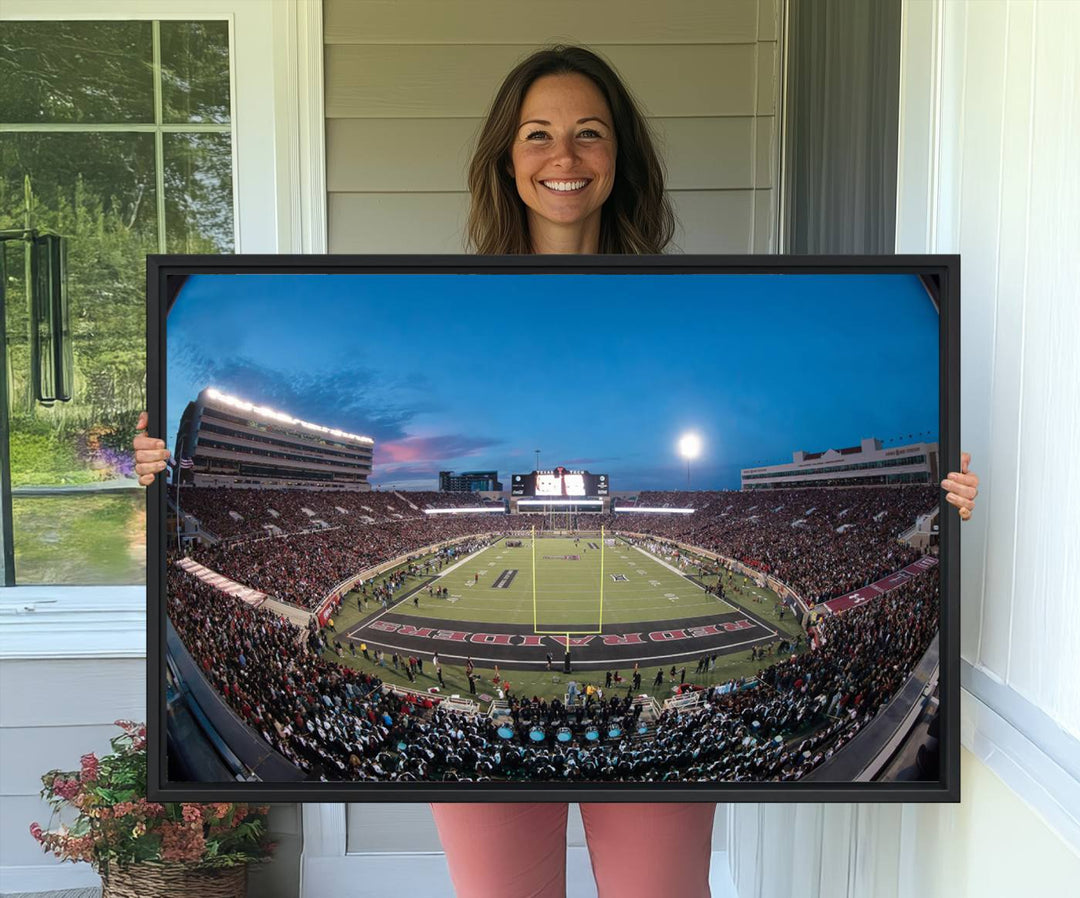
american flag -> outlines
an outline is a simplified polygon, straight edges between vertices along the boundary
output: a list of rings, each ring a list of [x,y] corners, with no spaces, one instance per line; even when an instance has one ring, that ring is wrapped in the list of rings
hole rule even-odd
[[[186,469],[193,468],[195,465],[193,459],[187,457],[181,456],[179,462],[179,466]]]

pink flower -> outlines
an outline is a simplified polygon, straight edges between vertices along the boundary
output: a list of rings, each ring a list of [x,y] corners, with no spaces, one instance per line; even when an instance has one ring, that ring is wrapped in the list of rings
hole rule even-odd
[[[144,798],[139,798],[137,803],[138,805],[137,811],[139,814],[149,818],[154,818],[163,816],[165,812],[165,806],[159,803],[149,801]]]
[[[79,792],[79,784],[77,780],[57,777],[53,784],[53,791],[62,798],[69,801]]]
[[[81,779],[85,782],[92,782],[97,780],[99,771],[99,762],[94,753],[89,753],[81,756]]]
[[[161,857],[163,861],[193,862],[201,859],[205,846],[205,839],[201,829],[184,823],[164,822],[161,827],[162,838],[161,847]]]
[[[184,804],[182,810],[182,816],[184,820],[189,823],[198,823],[202,821],[202,812],[200,806],[193,804]]]
[[[231,803],[225,802],[218,802],[211,805],[214,815],[219,818],[224,818],[228,815],[232,808]]]
[[[30,825],[30,832],[33,838],[40,843],[43,841],[43,831],[41,826],[36,821]]]

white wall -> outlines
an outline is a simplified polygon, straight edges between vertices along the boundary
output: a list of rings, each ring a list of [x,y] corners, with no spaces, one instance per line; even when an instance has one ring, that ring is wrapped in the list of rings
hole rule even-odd
[[[855,898],[993,898],[999,896],[1072,894],[1080,877],[1080,855],[976,757],[964,749],[961,760],[964,800],[954,805],[817,804],[732,806],[733,836],[729,841],[729,859],[739,898]]]
[[[51,809],[39,798],[40,775],[53,768],[78,770],[80,755],[92,751],[103,753],[110,751],[108,740],[120,732],[111,725],[115,719],[145,719],[145,660],[138,657],[69,657],[61,658],[0,660],[0,686],[4,698],[0,705],[0,867],[6,882],[18,869],[42,865],[53,866],[30,835],[29,826],[34,820],[46,826]],[[97,879],[87,865],[66,865],[55,872],[66,885],[97,883]]]
[[[921,197],[902,189],[900,251],[960,252],[962,256],[962,443],[972,454],[986,485],[978,513],[964,533],[962,651],[964,658],[1041,709],[1075,737],[1080,739],[1080,690],[1075,687],[1072,660],[1062,647],[1080,642],[1080,620],[1069,597],[1074,584],[1068,574],[1080,569],[1080,476],[1064,454],[1080,442],[1080,305],[1075,298],[1080,269],[1075,240],[1080,232],[1080,73],[1075,52],[1080,36],[1080,7],[1070,1],[946,3],[936,23],[941,45],[937,135],[904,144],[901,176],[911,172],[914,184],[923,180],[922,154],[936,152],[928,173],[937,189]],[[919,0],[908,4],[911,41],[933,5]],[[912,84],[903,114],[925,115],[925,94]],[[912,68],[928,62],[924,45],[909,44]]]
[[[1080,319],[1080,256],[1075,248],[1080,231],[1080,4],[1053,0],[904,0],[903,13],[897,248],[899,252],[959,252],[962,257],[962,441],[984,483],[975,516],[962,530],[962,646],[966,686],[962,711],[962,801],[959,805],[893,806],[802,806],[791,811],[751,806],[733,808],[729,844],[739,896],[881,896],[887,898],[1075,893],[1080,876],[1080,693],[1076,683],[1073,647],[1080,643],[1080,619],[1070,598],[1080,566],[1080,476],[1071,458],[1080,442]],[[789,863],[780,846],[797,845]]]
[[[539,46],[556,42],[589,44],[610,59],[647,110],[668,168],[668,186],[679,223],[675,243],[684,252],[776,252],[778,203],[775,176],[779,142],[779,0],[669,0],[661,4],[650,0],[551,0],[540,5],[528,0],[325,0],[327,177],[330,251],[346,253],[463,253],[463,230],[468,201],[464,176],[475,137],[498,84],[515,63]]]

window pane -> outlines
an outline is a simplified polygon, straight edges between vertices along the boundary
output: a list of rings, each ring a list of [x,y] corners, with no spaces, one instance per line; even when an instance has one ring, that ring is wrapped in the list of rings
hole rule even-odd
[[[233,251],[234,241],[232,191],[232,168],[231,135],[223,134],[164,134],[166,238],[166,251],[170,253],[227,253]]]
[[[127,585],[145,582],[146,539],[145,489],[136,488],[124,493],[13,497],[13,522],[17,576],[19,584]]]
[[[145,401],[145,255],[158,249],[153,134],[0,134],[0,229],[29,226],[67,236],[68,288],[75,373],[73,401],[46,408],[33,401],[30,371],[27,310],[22,242],[7,242],[8,300],[6,304],[12,429],[12,480],[14,486],[81,483],[123,477],[115,463],[105,463],[104,450],[121,450],[130,442],[131,418]],[[33,439],[47,430],[51,435],[49,448]]]
[[[0,229],[33,228],[67,237],[67,270],[74,371],[73,401],[46,407],[34,401],[30,372],[29,320],[23,242],[7,241],[4,326],[8,344],[9,409],[16,574],[19,583],[139,583],[145,576],[145,492],[135,485],[131,445],[137,414],[145,405],[145,256],[159,251],[159,220],[168,219],[169,249],[190,252],[232,251],[233,243],[232,155],[230,134],[161,135],[125,132],[34,132],[36,123],[153,123],[152,23],[146,22],[61,22],[5,23],[0,41],[0,107],[3,120],[24,123],[32,130],[0,133]],[[162,24],[163,54],[168,60],[163,88],[171,115],[193,122],[228,122],[229,88],[228,32],[224,22]],[[156,140],[162,139],[166,157],[164,171],[156,170]],[[157,191],[158,177],[165,178],[165,197]]]
[[[19,495],[29,488],[86,486],[96,490],[101,483],[134,484],[130,444],[136,416],[145,403],[145,254],[158,248],[153,135],[108,133],[0,134],[0,229],[24,226],[28,212],[31,226],[68,237],[68,288],[74,369],[73,401],[46,407],[34,402],[31,384],[23,242],[7,241],[6,325],[10,398],[10,433],[16,575],[19,583],[135,583],[144,575],[145,559],[131,547],[144,526],[143,495],[82,494],[47,497]]]
[[[0,121],[8,123],[121,123],[154,121],[151,22],[18,22],[6,21],[0,32]]]
[[[162,76],[163,121],[167,123],[228,123],[230,119],[230,97],[228,23],[224,21],[190,22],[163,21],[160,25]]]

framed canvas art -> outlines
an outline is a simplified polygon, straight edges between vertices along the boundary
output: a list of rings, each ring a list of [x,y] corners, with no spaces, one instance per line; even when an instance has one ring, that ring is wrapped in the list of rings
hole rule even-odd
[[[149,492],[149,666],[152,796],[162,800],[462,801],[954,801],[959,799],[959,522],[937,484],[959,460],[959,261],[958,257],[151,256],[148,267],[150,432],[167,440],[174,464]]]

